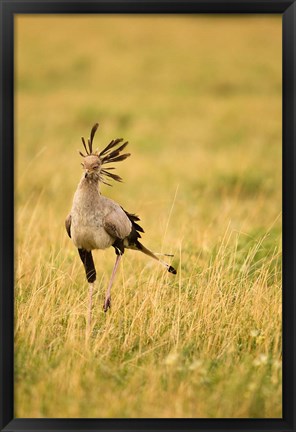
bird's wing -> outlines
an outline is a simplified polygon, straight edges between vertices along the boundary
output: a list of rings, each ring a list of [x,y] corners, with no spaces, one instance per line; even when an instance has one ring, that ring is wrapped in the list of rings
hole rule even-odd
[[[131,233],[132,227],[131,222],[123,210],[119,207],[107,214],[104,220],[103,224],[104,228],[110,236],[116,238],[123,239],[127,237]]]
[[[71,214],[69,214],[66,219],[65,222],[65,224],[66,230],[70,238],[71,238]]]

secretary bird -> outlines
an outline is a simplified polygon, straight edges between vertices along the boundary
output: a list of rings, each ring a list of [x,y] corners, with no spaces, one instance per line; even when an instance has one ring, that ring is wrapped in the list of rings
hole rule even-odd
[[[99,125],[97,122],[91,130],[87,145],[83,137],[82,141],[86,155],[79,151],[83,159],[83,165],[84,172],[73,198],[72,208],[65,222],[67,233],[77,248],[85,269],[86,277],[89,284],[88,324],[91,324],[92,299],[94,284],[96,277],[96,271],[92,255],[92,249],[105,249],[113,245],[116,255],[116,260],[107,289],[103,308],[105,313],[111,306],[111,289],[119,263],[125,249],[131,249],[142,252],[156,260],[161,264],[171,273],[176,274],[176,270],[170,265],[160,259],[140,242],[141,235],[144,231],[138,223],[140,217],[126,211],[117,203],[101,194],[99,190],[99,184],[103,183],[112,186],[106,181],[108,177],[121,183],[122,178],[111,172],[114,168],[104,166],[108,164],[125,160],[131,154],[127,153],[121,154],[129,142],[123,142],[123,138],[112,140],[101,152],[93,151],[93,140]]]

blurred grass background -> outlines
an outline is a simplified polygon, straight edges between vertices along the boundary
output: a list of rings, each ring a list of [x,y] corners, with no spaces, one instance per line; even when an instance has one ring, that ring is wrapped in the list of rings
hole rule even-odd
[[[15,23],[15,104],[16,151],[15,156],[16,249],[15,324],[15,400],[17,417],[282,417],[281,396],[281,18],[272,16],[39,16],[16,16]],[[113,250],[94,252],[98,275],[93,312],[94,319],[91,337],[85,335],[88,289],[79,257],[64,228],[64,220],[70,209],[74,191],[82,173],[77,149],[81,149],[81,136],[87,137],[96,120],[101,124],[94,145],[101,148],[114,138],[121,136],[129,140],[130,158],[116,167],[126,183],[101,187],[102,193],[117,201],[125,208],[140,215],[145,232],[143,242],[153,250],[174,253],[173,265],[178,267],[177,277],[167,274],[153,262],[135,252],[127,252],[114,286],[112,311],[105,316],[102,310],[104,292],[115,258]]]

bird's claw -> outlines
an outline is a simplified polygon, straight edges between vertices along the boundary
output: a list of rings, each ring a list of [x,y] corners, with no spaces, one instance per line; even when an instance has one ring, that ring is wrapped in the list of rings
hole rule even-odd
[[[111,308],[111,299],[110,297],[106,299],[104,303],[103,309],[105,313],[106,313],[109,308]]]

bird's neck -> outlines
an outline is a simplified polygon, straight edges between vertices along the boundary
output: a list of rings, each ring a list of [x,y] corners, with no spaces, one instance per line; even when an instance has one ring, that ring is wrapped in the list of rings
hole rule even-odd
[[[99,187],[99,179],[94,177],[85,177],[84,174],[80,181],[79,185],[79,189],[84,190],[95,192],[99,194],[100,194]]]

